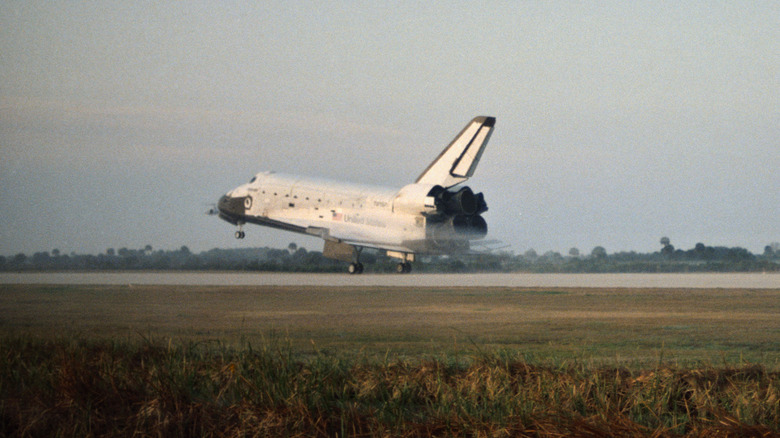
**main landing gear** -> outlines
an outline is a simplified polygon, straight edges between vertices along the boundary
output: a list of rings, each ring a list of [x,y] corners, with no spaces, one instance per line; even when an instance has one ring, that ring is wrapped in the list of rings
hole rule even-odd
[[[400,274],[410,273],[412,269],[412,264],[409,262],[400,262],[396,267],[396,272]]]
[[[364,248],[355,246],[353,247],[352,256],[353,260],[348,267],[348,273],[352,275],[357,274],[362,274],[364,270],[363,264],[359,261],[361,253]]]

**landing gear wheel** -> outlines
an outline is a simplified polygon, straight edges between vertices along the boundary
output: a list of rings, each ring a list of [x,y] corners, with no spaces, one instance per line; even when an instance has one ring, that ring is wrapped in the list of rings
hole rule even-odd
[[[235,238],[238,239],[244,239],[245,237],[245,232],[239,230],[235,232]]]
[[[402,262],[397,265],[396,270],[397,273],[402,274],[411,272],[412,267],[411,263],[407,262]]]
[[[356,262],[358,263],[350,263],[348,270],[349,274],[360,274],[363,272],[364,268],[362,264],[363,263]]]

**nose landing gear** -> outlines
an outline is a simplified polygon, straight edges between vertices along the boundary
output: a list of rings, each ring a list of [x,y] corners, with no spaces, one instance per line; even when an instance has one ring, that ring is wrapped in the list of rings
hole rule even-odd
[[[245,233],[242,229],[243,223],[238,223],[238,229],[235,233],[235,238],[238,239],[244,239],[245,237]]]

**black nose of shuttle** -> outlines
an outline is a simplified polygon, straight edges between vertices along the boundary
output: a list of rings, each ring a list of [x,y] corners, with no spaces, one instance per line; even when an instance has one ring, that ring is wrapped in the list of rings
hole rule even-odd
[[[235,224],[242,220],[246,213],[247,197],[233,197],[226,195],[224,195],[218,199],[217,207],[220,218],[228,222]]]

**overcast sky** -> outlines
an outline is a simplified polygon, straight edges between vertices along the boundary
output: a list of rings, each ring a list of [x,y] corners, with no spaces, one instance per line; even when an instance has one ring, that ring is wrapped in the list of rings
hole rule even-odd
[[[247,240],[235,241],[232,226],[204,213],[219,196],[264,169],[399,187],[413,181],[472,117],[479,115],[497,116],[496,128],[470,186],[486,194],[490,237],[507,243],[514,252],[604,248],[608,251],[658,251],[662,235],[679,248],[707,245],[743,246],[756,253],[780,237],[780,3],[775,1],[725,2],[388,2],[385,7],[371,2],[156,2],[5,1],[0,4],[0,255],[46,251],[97,253],[113,247],[174,249],[187,244],[193,251],[244,246],[284,246],[293,241],[311,250],[322,248],[316,239],[259,227],[247,227]]]

